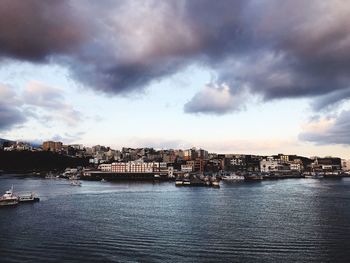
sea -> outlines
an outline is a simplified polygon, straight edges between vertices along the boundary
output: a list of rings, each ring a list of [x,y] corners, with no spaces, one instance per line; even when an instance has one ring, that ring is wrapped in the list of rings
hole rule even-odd
[[[350,262],[350,178],[336,179],[291,179],[254,182],[221,182],[220,189],[203,187],[176,187],[174,182],[151,183],[83,181],[81,187],[70,185],[67,179],[46,179],[21,175],[4,175],[0,176],[0,195],[13,186],[15,192],[35,191],[40,198],[40,202],[24,204],[0,209],[0,262]]]

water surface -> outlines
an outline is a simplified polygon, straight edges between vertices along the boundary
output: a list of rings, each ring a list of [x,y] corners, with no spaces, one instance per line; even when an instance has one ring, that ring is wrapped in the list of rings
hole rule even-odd
[[[292,179],[274,181],[231,183],[221,182],[221,189],[207,188],[174,187],[174,183],[134,183],[84,182],[82,187],[71,186],[67,180],[52,180],[10,175],[2,175],[0,179],[0,194],[14,185],[16,191],[36,191],[42,200],[38,203],[21,204],[16,207],[0,209],[0,262],[7,262],[255,262],[350,262],[350,178],[338,180]]]

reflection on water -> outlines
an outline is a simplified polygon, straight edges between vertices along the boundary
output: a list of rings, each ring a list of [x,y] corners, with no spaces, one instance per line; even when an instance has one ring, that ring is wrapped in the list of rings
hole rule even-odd
[[[16,191],[36,191],[42,199],[39,203],[20,205],[14,208],[0,209],[0,257],[2,262],[60,262],[64,261],[77,262],[162,262],[166,261],[177,262],[264,262],[329,262],[342,261],[347,262],[350,257],[350,179],[334,180],[292,179],[276,181],[266,181],[255,183],[221,183],[221,189],[205,188],[176,188],[173,183],[137,183],[83,182],[82,187],[71,186],[67,180],[49,180],[6,175],[0,177],[0,188],[1,194],[13,184]]]

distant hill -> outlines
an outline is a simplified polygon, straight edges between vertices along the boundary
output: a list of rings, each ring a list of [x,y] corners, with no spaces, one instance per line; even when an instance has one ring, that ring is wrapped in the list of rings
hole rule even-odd
[[[29,142],[25,141],[28,143],[33,147],[37,148],[41,146],[41,145],[42,144],[37,141],[33,142],[27,141]],[[4,143],[8,142],[13,143],[16,141],[12,140],[11,140],[0,138],[0,145],[1,147]]]
[[[1,146],[6,142],[14,142],[14,141],[6,139],[0,138],[0,146]]]
[[[0,151],[0,170],[11,172],[19,172],[40,171],[44,171],[63,170],[68,167],[87,166],[89,165],[89,158],[79,158],[71,157],[51,152],[42,152],[20,151]]]

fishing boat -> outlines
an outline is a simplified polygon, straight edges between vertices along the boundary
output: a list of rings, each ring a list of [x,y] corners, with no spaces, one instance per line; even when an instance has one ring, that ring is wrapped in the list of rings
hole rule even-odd
[[[13,192],[13,185],[10,190],[6,191],[5,194],[0,197],[0,206],[10,206],[17,205],[19,203],[19,199],[18,198]]]

